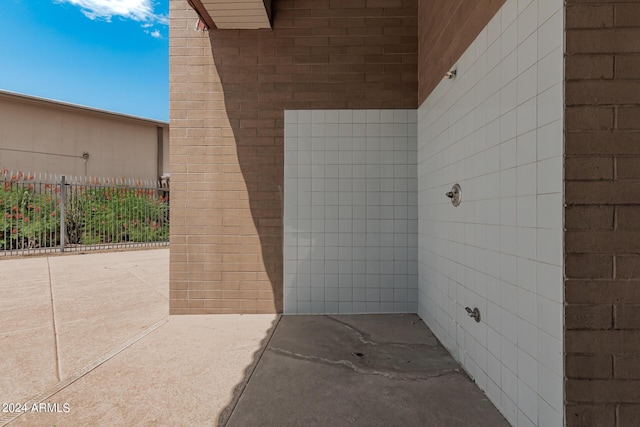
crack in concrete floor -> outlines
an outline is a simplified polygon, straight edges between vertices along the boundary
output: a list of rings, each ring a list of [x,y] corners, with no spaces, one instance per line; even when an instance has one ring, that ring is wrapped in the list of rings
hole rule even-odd
[[[379,342],[375,341],[370,338],[369,334],[360,330],[354,326],[347,323],[330,315],[327,315],[326,318],[336,322],[349,330],[354,333],[360,341],[364,344],[375,346],[380,346],[380,345],[397,347],[401,348],[414,347],[425,347],[435,349],[441,348],[441,345],[439,343],[431,344],[424,343],[416,344],[412,344],[397,342]]]
[[[381,376],[388,379],[395,380],[412,380],[419,381],[441,376],[452,373],[459,373],[460,369],[456,368],[450,369],[445,369],[420,375],[413,374],[409,375],[388,370],[386,371],[374,369],[367,369],[359,366],[348,360],[343,359],[333,360],[325,358],[297,353],[280,348],[274,347],[270,347],[268,350],[280,355],[293,358],[299,360],[303,360],[328,365],[345,367],[357,373],[367,375],[374,375]]]
[[[383,315],[283,316],[246,384],[228,420],[228,427],[243,427],[255,425],[339,425],[352,424],[372,427],[394,425],[425,425],[444,426],[473,425],[485,427],[507,426],[506,421],[418,317],[410,314]]]
[[[422,380],[440,376],[450,373],[461,372],[460,368],[440,343],[427,334],[421,334],[405,337],[405,342],[398,342],[394,340],[403,338],[388,331],[384,334],[376,337],[359,326],[355,317],[322,316],[300,328],[300,324],[288,321],[285,326],[290,326],[278,336],[284,339],[277,339],[267,348],[272,352],[286,357],[334,366],[340,366],[365,375],[377,375],[390,379],[413,380]],[[416,323],[411,319],[402,319],[403,325],[407,322]],[[299,335],[302,331],[307,332],[305,338]],[[371,328],[372,324],[360,326]]]

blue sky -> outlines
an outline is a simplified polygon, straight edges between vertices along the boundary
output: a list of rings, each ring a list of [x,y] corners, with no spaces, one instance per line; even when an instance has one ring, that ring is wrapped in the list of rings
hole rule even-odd
[[[168,0],[0,0],[0,89],[164,121],[168,121],[169,95],[168,56]]]

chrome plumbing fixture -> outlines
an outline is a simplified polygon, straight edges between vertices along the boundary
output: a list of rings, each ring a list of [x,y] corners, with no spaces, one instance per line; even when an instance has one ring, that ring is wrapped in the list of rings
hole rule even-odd
[[[476,322],[480,322],[481,319],[479,310],[477,307],[472,310],[470,307],[465,307],[465,309],[470,317],[474,318]]]
[[[453,206],[457,207],[461,202],[461,189],[460,185],[456,183],[452,188],[452,190],[444,194],[450,198],[453,205]]]

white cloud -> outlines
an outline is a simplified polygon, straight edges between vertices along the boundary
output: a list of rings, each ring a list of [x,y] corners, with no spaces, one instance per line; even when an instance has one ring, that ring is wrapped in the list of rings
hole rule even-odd
[[[152,0],[54,0],[59,3],[67,3],[81,8],[83,14],[92,20],[99,19],[110,21],[112,17],[116,16],[137,21],[148,23],[153,22],[168,25],[168,20],[167,16],[155,14]]]
[[[155,29],[157,30],[149,31],[151,30],[145,30],[144,32],[155,38],[162,38],[162,36],[159,30]]]

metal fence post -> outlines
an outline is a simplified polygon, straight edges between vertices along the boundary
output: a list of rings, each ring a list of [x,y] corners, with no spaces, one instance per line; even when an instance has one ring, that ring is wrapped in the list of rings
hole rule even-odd
[[[62,253],[95,249],[130,248],[144,246],[169,245],[170,211],[170,191],[168,177],[160,182],[106,178],[72,177],[67,181],[66,176],[56,175],[26,175],[21,172],[13,174],[0,171],[0,184],[6,188],[4,203],[5,214],[0,218],[0,238],[4,228],[5,242],[0,241],[0,255],[58,252]],[[67,204],[70,212],[67,217]]]
[[[60,248],[61,252],[65,252],[65,236],[66,232],[65,221],[65,215],[66,211],[65,207],[66,199],[66,178],[63,174],[60,184],[61,185],[60,198]]]

